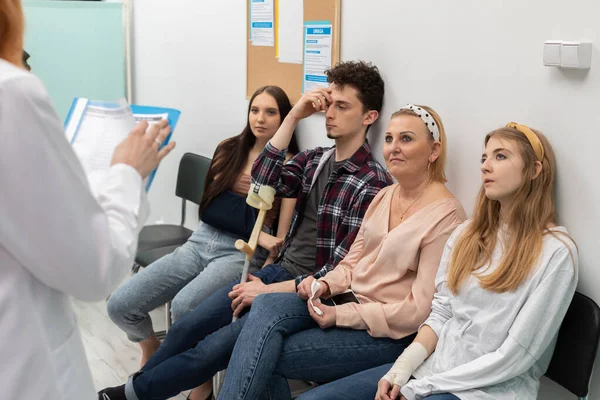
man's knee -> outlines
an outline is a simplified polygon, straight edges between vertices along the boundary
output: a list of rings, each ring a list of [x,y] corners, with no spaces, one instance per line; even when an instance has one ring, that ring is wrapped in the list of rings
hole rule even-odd
[[[264,267],[253,275],[260,278],[262,282],[266,284],[270,284],[280,282],[283,280],[287,280],[292,278],[290,274],[279,264],[271,264]]]

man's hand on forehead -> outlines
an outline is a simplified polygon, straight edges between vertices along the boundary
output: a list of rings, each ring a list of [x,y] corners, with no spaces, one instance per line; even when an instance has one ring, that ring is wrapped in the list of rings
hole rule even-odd
[[[303,119],[319,111],[326,111],[329,105],[333,103],[331,96],[332,88],[318,88],[306,92],[294,106],[290,112],[289,116],[291,116],[297,120]]]

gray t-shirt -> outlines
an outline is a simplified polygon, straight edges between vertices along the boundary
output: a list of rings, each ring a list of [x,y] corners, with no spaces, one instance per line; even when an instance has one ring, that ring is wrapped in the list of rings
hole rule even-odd
[[[321,267],[315,265],[316,253],[317,227],[317,217],[320,200],[332,172],[335,171],[344,164],[346,160],[335,162],[335,155],[332,155],[323,167],[313,185],[308,197],[300,223],[292,240],[280,263],[287,271],[294,275],[298,275],[310,273]]]

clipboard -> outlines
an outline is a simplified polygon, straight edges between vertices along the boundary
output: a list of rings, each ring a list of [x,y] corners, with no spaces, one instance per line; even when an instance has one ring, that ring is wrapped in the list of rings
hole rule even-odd
[[[124,120],[124,124],[112,139],[115,146],[128,136],[135,123],[135,116],[141,116],[166,115],[170,126],[171,126],[171,131],[159,148],[159,149],[168,144],[176,126],[180,116],[180,111],[175,109],[149,106],[135,105],[128,105],[124,99],[117,102],[111,102],[91,100],[86,98],[75,98],[67,115],[64,126],[67,139],[73,146],[80,133],[82,123],[86,114],[86,110],[91,106],[104,109],[109,115],[112,109]],[[145,184],[146,191],[148,191],[155,176],[157,168],[147,178]],[[106,120],[111,120],[108,115]],[[77,156],[81,158],[81,154]]]

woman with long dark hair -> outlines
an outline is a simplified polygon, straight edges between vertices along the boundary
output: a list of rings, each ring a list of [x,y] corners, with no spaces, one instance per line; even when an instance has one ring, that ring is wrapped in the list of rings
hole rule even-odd
[[[235,241],[242,238],[247,240],[256,218],[255,210],[246,205],[245,200],[250,184],[250,170],[254,161],[277,130],[292,107],[283,89],[276,86],[266,86],[256,90],[249,103],[247,124],[241,133],[220,143],[215,152],[206,180],[204,194],[200,204],[201,222],[199,227],[182,247],[151,264],[120,287],[111,297],[108,303],[108,315],[126,333],[131,341],[138,342],[142,350],[142,366],[161,344],[154,334],[149,312],[168,301],[172,302],[172,316],[175,321],[196,307],[202,300],[227,283],[241,276],[245,256],[233,246]],[[274,206],[265,219],[265,230],[277,230],[277,238],[263,231],[259,238],[259,245],[270,253],[270,257],[276,257],[290,223],[295,200],[286,200],[281,205],[282,213],[278,226],[274,226],[278,216],[279,206]],[[290,147],[290,152],[298,152],[296,141]],[[253,260],[261,267],[265,261],[264,257],[260,260]]]

